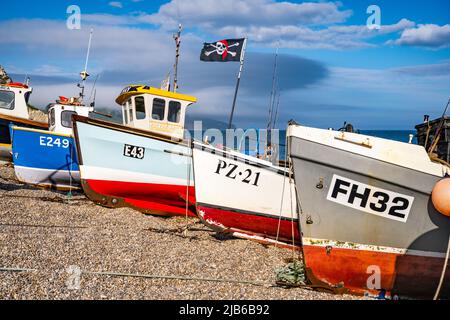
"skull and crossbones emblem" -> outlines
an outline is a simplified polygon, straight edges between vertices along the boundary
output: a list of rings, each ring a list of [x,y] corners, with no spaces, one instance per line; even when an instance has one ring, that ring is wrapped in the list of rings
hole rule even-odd
[[[237,55],[237,52],[229,51],[229,48],[239,46],[240,44],[241,43],[237,42],[231,45],[228,45],[228,41],[226,40],[220,40],[214,44],[212,43],[208,45],[214,48],[214,50],[210,51],[206,51],[204,55],[209,56],[213,53],[218,53],[216,54],[221,55],[223,60],[225,59],[228,54],[229,54],[234,57]]]

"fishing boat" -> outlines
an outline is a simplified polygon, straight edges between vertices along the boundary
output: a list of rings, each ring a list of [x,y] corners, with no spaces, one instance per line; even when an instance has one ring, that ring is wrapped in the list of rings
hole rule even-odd
[[[177,76],[181,31],[181,24],[178,33],[174,35],[176,46],[176,57],[174,67],[174,79],[171,91],[170,76],[162,83],[160,88],[143,85],[132,85],[125,87],[115,101],[122,108],[122,124],[87,118],[80,116],[74,116],[74,130],[80,167],[81,184],[86,195],[97,204],[113,208],[128,206],[145,213],[164,216],[179,215],[195,216],[195,199],[190,142],[184,138],[185,116],[188,107],[196,102],[198,98],[177,92],[178,87]]]
[[[33,120],[31,116],[31,108],[28,104],[29,98],[32,92],[32,88],[26,83],[22,83],[14,82],[7,76],[5,71],[0,66],[0,75],[2,80],[0,83],[0,160],[9,162],[12,160],[11,147],[11,142],[10,125],[17,125],[44,130],[48,130],[48,123],[39,121]]]
[[[450,231],[450,218],[436,209],[436,201],[448,203],[448,198],[432,199],[432,194],[449,194],[449,182],[446,176],[450,171],[448,165],[431,161],[426,151],[422,146],[378,138],[360,134],[307,127],[291,122],[287,129],[288,155],[291,162],[298,195],[303,256],[307,270],[311,271],[312,277],[333,286],[343,286],[355,293],[379,294],[385,292],[387,296],[432,298],[441,284],[441,296],[450,296],[450,274],[446,264]]]
[[[72,116],[77,114],[87,116],[93,111],[93,107],[83,105],[78,98],[70,98],[60,97],[60,99],[48,106],[49,124],[49,130],[42,130],[17,126],[12,126],[12,150],[15,174],[18,180],[25,183],[45,187],[49,187],[64,190],[78,189],[80,180],[78,163],[72,128]]]
[[[84,103],[86,81],[89,76],[87,69],[93,33],[91,28],[84,69],[80,74],[82,81],[76,85],[80,90],[79,96],[70,98],[60,96],[56,103],[51,103],[47,107],[49,130],[45,131],[16,125],[11,126],[12,138],[12,149],[15,174],[18,180],[25,183],[43,187],[47,187],[65,190],[80,189],[79,169],[72,128],[73,127],[72,116],[79,115],[87,117],[94,110],[95,100],[88,106]]]
[[[143,85],[133,85],[125,88],[115,101],[122,107],[123,123],[119,124],[75,115],[74,129],[83,190],[92,201],[107,207],[119,207],[128,206],[149,214],[162,215],[183,215],[196,216],[191,205],[186,212],[186,202],[195,203],[194,187],[189,142],[183,139],[186,109],[198,100],[195,97]]]
[[[418,144],[423,146],[433,157],[437,161],[442,161],[450,163],[450,117],[444,115],[441,117],[430,121],[429,116],[425,114],[424,118],[424,122],[416,126]]]
[[[217,148],[201,142],[193,141],[193,160],[197,214],[205,224],[213,229],[223,233],[229,233],[234,236],[253,240],[265,243],[277,243],[298,246],[300,241],[296,200],[293,182],[290,178],[288,169],[273,164],[269,161],[240,153],[236,151],[224,148]]]

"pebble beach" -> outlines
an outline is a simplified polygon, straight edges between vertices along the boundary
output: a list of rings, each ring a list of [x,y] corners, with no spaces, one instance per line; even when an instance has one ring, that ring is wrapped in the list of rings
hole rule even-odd
[[[35,188],[20,183],[15,179],[13,168],[9,165],[1,164],[0,172],[0,299],[141,299],[236,300],[241,299],[280,300],[319,299],[324,300],[361,299],[365,298],[351,295],[336,295],[303,288],[283,288],[275,285],[275,270],[286,264],[285,260],[293,257],[292,250],[219,235],[204,226],[195,218],[174,217],[168,218],[145,215],[129,208],[115,209],[103,208],[91,202],[80,192],[66,193]],[[187,232],[182,232],[186,226],[190,226]]]

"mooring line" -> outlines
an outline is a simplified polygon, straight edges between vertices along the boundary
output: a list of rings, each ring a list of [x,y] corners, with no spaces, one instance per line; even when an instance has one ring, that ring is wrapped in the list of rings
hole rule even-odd
[[[6,194],[2,192],[1,194],[0,192],[0,196],[4,197],[17,198],[21,198],[39,200],[46,202],[64,203],[68,205],[68,201],[64,198],[55,196],[56,197],[52,197],[40,196],[42,197],[36,196],[28,196],[12,194]],[[89,199],[85,198],[81,198],[79,199],[72,199],[71,202],[80,201],[90,201]],[[77,203],[71,203],[74,205]],[[30,190],[34,190],[34,189],[30,189]],[[37,190],[39,191],[39,189],[36,189]]]
[[[85,226],[77,226],[57,225],[49,225],[29,224],[20,224],[4,223],[0,223],[0,226],[13,227],[23,227],[42,228],[59,228],[78,229],[86,229],[91,227]]]
[[[277,285],[268,282],[249,280],[240,280],[217,278],[208,278],[185,276],[175,276],[161,275],[145,274],[133,273],[111,272],[88,271],[80,270],[80,274],[91,275],[114,277],[128,277],[135,278],[154,279],[173,280],[192,281],[209,282],[230,283],[243,284],[264,287],[277,287]],[[47,271],[41,271],[37,269],[26,268],[10,267],[1,267],[0,272],[30,272],[51,273]]]
[[[178,280],[191,281],[214,282],[233,283],[254,285],[255,286],[263,286],[270,287],[275,285],[267,282],[247,280],[239,280],[216,278],[207,278],[184,276],[166,276],[162,275],[142,274],[123,273],[113,272],[97,272],[83,271],[80,273],[84,274],[99,275],[117,277],[129,277],[142,278],[155,279]]]
[[[35,269],[26,268],[6,267],[1,267],[0,270],[0,272],[36,272],[39,270]]]

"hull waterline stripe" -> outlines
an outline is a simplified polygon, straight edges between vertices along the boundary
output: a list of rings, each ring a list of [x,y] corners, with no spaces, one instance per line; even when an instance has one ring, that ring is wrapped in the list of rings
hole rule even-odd
[[[239,209],[226,207],[222,206],[209,204],[198,202],[197,203],[197,207],[202,207],[221,210],[224,211],[234,212],[242,214],[258,216],[269,218],[277,220],[280,219],[280,215],[274,215],[256,212],[252,211],[248,211]],[[283,216],[282,215],[281,220],[291,222],[298,223],[298,218],[285,217]]]
[[[73,135],[68,134],[58,133],[52,131],[44,130],[29,128],[14,126],[13,125],[13,130],[22,131],[32,132],[36,133],[40,133],[50,135],[66,137],[73,138]]]
[[[428,257],[439,258],[444,258],[446,253],[424,251],[411,249],[379,246],[377,245],[368,245],[360,244],[349,242],[344,242],[340,241],[319,239],[313,238],[303,237],[302,240],[303,245],[307,246],[322,247],[326,247],[331,246],[340,249],[353,250],[370,251],[375,252],[395,254],[402,255],[408,255]]]
[[[154,174],[135,172],[124,170],[115,169],[98,167],[92,166],[80,165],[81,178],[85,180],[99,180],[107,182],[108,181],[115,182],[136,183],[159,184],[186,186],[187,184],[187,179],[163,176]],[[190,186],[194,186],[194,181],[190,181]]]

